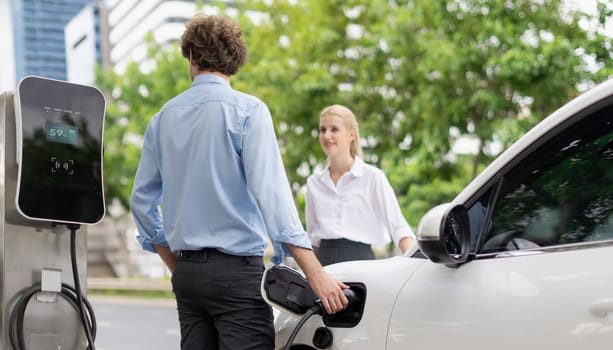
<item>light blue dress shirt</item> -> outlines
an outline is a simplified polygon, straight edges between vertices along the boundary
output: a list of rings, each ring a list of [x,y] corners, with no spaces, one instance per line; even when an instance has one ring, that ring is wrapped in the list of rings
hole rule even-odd
[[[227,81],[213,74],[196,75],[191,87],[171,100],[152,118],[145,132],[143,148],[130,201],[131,209],[139,232],[137,239],[145,250],[155,251],[152,244],[167,246],[172,250],[196,250],[206,247],[215,248],[227,253],[244,256],[263,256],[270,237],[274,250],[273,263],[278,263],[289,253],[283,243],[310,249],[311,243],[301,223],[293,199],[278,146],[270,113],[265,103],[255,97],[233,90]]]

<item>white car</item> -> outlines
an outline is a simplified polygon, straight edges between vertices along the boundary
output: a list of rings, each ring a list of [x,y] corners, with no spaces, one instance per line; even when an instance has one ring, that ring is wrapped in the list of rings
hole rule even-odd
[[[357,296],[348,309],[333,316],[312,314],[313,294],[303,282],[282,266],[267,270],[262,285],[264,297],[278,310],[275,320],[277,349],[307,350],[311,349],[394,350],[417,349],[547,349],[613,349],[613,80],[599,85],[571,101],[538,124],[496,159],[450,203],[435,207],[422,218],[417,229],[420,252],[412,256],[401,256],[380,260],[347,262],[327,266],[326,270],[339,280],[349,283]]]

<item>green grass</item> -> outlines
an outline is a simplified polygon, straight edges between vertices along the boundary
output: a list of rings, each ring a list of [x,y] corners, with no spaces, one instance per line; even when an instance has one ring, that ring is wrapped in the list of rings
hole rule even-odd
[[[140,290],[118,289],[88,289],[88,295],[112,296],[116,296],[135,297],[149,299],[158,299],[162,298],[175,299],[174,293],[170,291],[148,290]]]

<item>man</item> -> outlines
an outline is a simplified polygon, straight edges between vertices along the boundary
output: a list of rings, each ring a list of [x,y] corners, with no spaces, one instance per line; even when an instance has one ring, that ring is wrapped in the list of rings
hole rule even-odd
[[[310,249],[311,245],[297,214],[278,147],[269,110],[260,99],[231,89],[230,79],[246,61],[247,51],[240,28],[229,19],[219,16],[196,15],[187,24],[181,39],[182,55],[188,59],[192,86],[165,104],[148,124],[130,203],[139,233],[137,238],[144,249],[158,253],[172,273],[172,283],[177,302],[181,332],[181,349],[216,349],[229,350],[274,348],[273,312],[260,295],[260,285],[264,267],[262,258],[269,238],[273,243],[276,264],[289,252],[304,272],[311,286],[329,314],[344,309],[348,302],[341,290],[348,287],[326,274]]]

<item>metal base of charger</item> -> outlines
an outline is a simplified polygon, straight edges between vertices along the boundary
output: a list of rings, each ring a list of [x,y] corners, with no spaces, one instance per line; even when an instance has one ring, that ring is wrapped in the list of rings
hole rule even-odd
[[[44,292],[38,294],[29,301],[24,317],[23,330],[27,350],[56,349],[84,349],[87,342],[85,338],[78,311],[67,300],[56,296],[58,284],[64,283],[74,287],[70,256],[70,232],[65,225],[58,225],[54,227],[49,223],[28,220],[19,214],[15,207],[15,196],[17,177],[17,165],[15,155],[15,126],[13,92],[9,91],[0,95],[0,295],[2,309],[0,319],[0,349],[11,349],[9,335],[9,325],[11,312],[22,291],[38,283]],[[77,233],[76,248],[77,262],[82,292],[86,292],[87,258],[86,226],[82,225]]]

